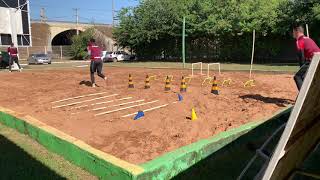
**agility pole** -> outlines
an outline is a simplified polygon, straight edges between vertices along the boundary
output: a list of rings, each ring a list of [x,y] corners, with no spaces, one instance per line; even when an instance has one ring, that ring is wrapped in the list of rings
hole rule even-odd
[[[96,111],[109,108],[110,107],[117,107],[126,105],[131,104],[142,102],[146,101],[143,99],[140,100],[129,102],[118,104],[109,106],[101,107],[93,109],[91,110]]]
[[[155,110],[162,108],[163,108],[169,105],[170,104],[163,104],[165,105],[158,106],[148,109],[143,110],[143,112],[147,112]],[[123,118],[131,116],[137,115],[137,111],[136,113],[128,114],[120,117],[122,117]]]
[[[105,98],[114,97],[112,96],[116,96],[119,94],[112,94],[114,95],[110,95],[97,98],[86,100],[72,103],[58,106],[51,107],[54,109],[59,108],[70,106],[71,106],[87,102],[89,102]]]
[[[252,53],[251,59],[250,72],[250,80],[252,77],[252,73],[253,65],[254,57],[255,47],[255,43],[256,37],[255,39],[256,35],[256,31],[254,29],[253,32],[253,38]]]
[[[101,93],[97,93],[84,95],[80,96],[72,97],[56,101],[50,103],[57,103],[66,101],[75,99],[79,99],[80,98],[94,96],[104,94],[109,93],[107,92],[103,92]]]
[[[150,104],[160,101],[158,100],[154,100],[156,101],[152,101],[140,104],[135,105],[122,108],[114,110],[104,112],[97,114],[95,114],[95,116],[99,116],[112,113],[115,112],[116,112],[132,108],[142,106],[149,104]]]
[[[255,44],[255,39],[256,41],[255,35],[256,37],[256,32],[257,31],[253,30],[253,40],[252,53],[251,60],[250,71],[249,80],[244,83],[244,87],[248,87],[251,86],[249,87],[255,86],[254,83],[254,79],[252,79],[253,62],[254,60]]]

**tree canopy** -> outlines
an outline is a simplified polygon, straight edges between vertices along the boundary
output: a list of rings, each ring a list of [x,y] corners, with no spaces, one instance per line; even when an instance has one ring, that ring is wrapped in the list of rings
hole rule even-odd
[[[205,43],[208,48],[212,48],[214,43],[222,43],[222,37],[228,36],[228,39],[238,39],[243,35],[248,37],[241,37],[249,40],[251,32],[255,29],[261,37],[265,36],[288,35],[291,30],[291,25],[298,22],[303,24],[308,23],[311,25],[319,23],[320,19],[320,3],[316,0],[229,0],[225,1],[217,0],[142,0],[139,6],[131,8],[125,8],[120,11],[119,16],[120,21],[118,26],[114,31],[114,37],[120,46],[129,48],[140,54],[144,54],[147,52],[158,54],[165,50],[167,54],[174,48],[179,49],[182,29],[182,23],[183,17],[186,17],[186,32],[190,45],[188,50],[192,50],[192,44],[195,46]]]

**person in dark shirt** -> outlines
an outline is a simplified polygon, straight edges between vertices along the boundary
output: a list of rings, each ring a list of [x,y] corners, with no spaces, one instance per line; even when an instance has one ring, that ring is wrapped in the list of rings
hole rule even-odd
[[[102,78],[106,81],[107,81],[107,77],[102,73],[103,63],[102,59],[101,58],[102,51],[100,47],[96,45],[95,40],[93,39],[91,39],[89,44],[88,45],[87,49],[90,56],[91,61],[90,66],[90,74],[92,85],[92,87],[96,87],[94,73],[97,72],[98,76]]]
[[[311,61],[313,57],[315,52],[320,52],[320,49],[314,41],[310,38],[305,36],[304,33],[304,28],[301,26],[294,26],[293,29],[293,36],[296,40],[296,43],[298,56],[300,67],[299,71],[295,74],[294,79],[296,83],[298,90],[300,90],[302,86],[304,78],[309,67]]]
[[[21,71],[21,67],[19,63],[18,52],[18,50],[15,46],[14,48],[14,43],[11,43],[11,44],[10,48],[9,46],[7,51],[9,55],[9,70],[11,73],[11,66],[13,65],[13,61],[14,62],[18,65],[20,73]]]

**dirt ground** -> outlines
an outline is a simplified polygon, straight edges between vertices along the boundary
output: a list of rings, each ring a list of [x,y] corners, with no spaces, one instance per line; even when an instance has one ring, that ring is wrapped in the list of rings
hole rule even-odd
[[[232,78],[231,86],[220,87],[220,96],[210,94],[210,85],[200,86],[204,77],[196,76],[188,86],[187,93],[182,93],[184,101],[173,104],[178,100],[177,93],[179,93],[180,79],[182,75],[190,75],[190,71],[171,70],[163,69],[109,68],[104,71],[109,78],[107,84],[101,79],[96,77],[97,83],[100,87],[90,88],[88,69],[81,69],[38,71],[33,71],[18,73],[0,73],[0,105],[18,112],[30,115],[64,132],[80,139],[98,149],[122,159],[135,164],[143,163],[180,147],[214,135],[220,132],[237,127],[243,124],[261,119],[270,115],[294,102],[297,91],[291,74],[255,74],[256,87],[244,88],[243,84],[248,78],[248,72],[226,72],[217,77],[221,84],[222,79]],[[122,116],[165,104],[169,106],[153,111],[145,112],[145,117],[134,121],[133,116],[122,118]],[[98,116],[95,114],[148,102],[158,100],[158,101],[143,106],[125,109],[117,112]],[[164,79],[165,75],[174,75],[174,80],[171,86],[172,90],[168,93],[164,93]],[[157,75],[157,80],[151,80],[151,89],[144,90],[144,81],[146,74]],[[55,103],[51,102],[67,98],[101,92],[106,92],[103,94]],[[128,89],[128,73],[133,75],[135,89]],[[190,120],[192,106],[194,107],[198,117],[196,121]],[[106,107],[138,100],[142,101],[121,106]],[[58,108],[52,108],[61,105],[70,104],[76,102],[84,102],[75,105]],[[113,100],[117,100],[98,105],[94,103],[104,102]],[[100,107],[107,108],[100,110],[92,110]],[[88,107],[75,108],[86,104]],[[106,97],[117,93],[116,96]],[[128,98],[124,100],[117,99]]]

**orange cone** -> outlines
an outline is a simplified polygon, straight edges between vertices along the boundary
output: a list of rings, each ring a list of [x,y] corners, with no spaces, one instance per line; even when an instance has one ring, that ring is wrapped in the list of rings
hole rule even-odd
[[[150,87],[150,79],[149,75],[146,76],[145,85],[145,89],[149,89]]]
[[[182,76],[181,84],[180,88],[180,92],[183,93],[183,92],[187,92],[187,88],[186,83],[184,76]]]
[[[133,79],[131,74],[129,74],[129,79],[128,88],[134,88]]]
[[[165,88],[166,93],[167,92],[171,90],[171,87],[170,80],[169,76],[166,77]]]
[[[219,90],[218,83],[216,79],[216,77],[215,75],[213,81],[212,86],[211,93],[217,95],[219,95]]]

